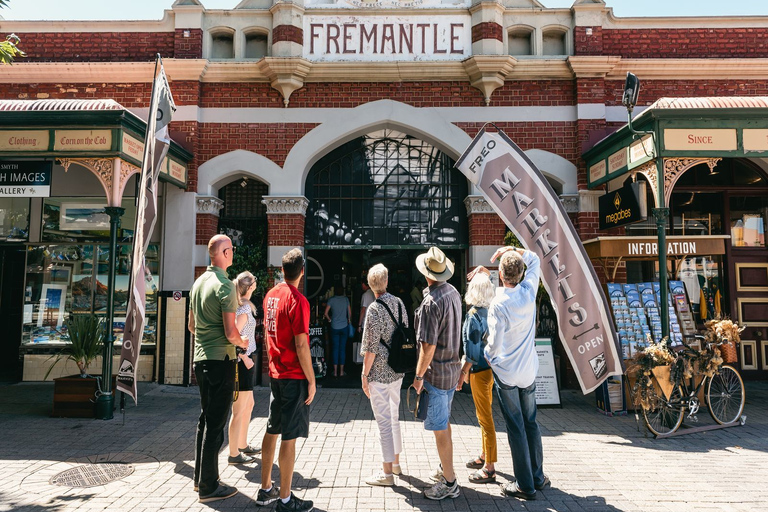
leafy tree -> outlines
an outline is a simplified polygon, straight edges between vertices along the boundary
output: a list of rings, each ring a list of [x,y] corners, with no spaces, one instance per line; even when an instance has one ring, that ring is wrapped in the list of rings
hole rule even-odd
[[[27,55],[17,46],[20,42],[20,38],[14,34],[11,34],[7,36],[5,41],[0,41],[0,64],[12,64],[12,63],[16,57],[24,57]],[[0,0],[0,8],[4,8],[8,6],[8,0]]]

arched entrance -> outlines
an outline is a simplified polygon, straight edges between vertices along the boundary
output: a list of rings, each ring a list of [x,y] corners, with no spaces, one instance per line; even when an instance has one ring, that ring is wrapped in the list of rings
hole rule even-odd
[[[333,285],[341,285],[351,300],[353,326],[357,323],[360,299],[362,275],[374,264],[382,263],[389,268],[389,291],[401,297],[411,313],[413,309],[412,290],[423,287],[414,263],[416,255],[433,245],[440,246],[456,264],[455,287],[462,288],[468,242],[467,215],[463,201],[468,196],[468,182],[454,167],[454,161],[446,154],[427,142],[393,129],[379,129],[355,138],[337,147],[319,159],[310,169],[305,184],[305,195],[309,201],[305,227],[305,246],[307,255],[314,263],[307,268],[306,291],[318,319],[322,314],[323,303]]]

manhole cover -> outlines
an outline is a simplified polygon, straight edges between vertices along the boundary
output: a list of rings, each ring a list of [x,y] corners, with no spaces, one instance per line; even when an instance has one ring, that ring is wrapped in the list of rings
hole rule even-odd
[[[66,487],[91,487],[103,485],[123,478],[130,475],[134,472],[134,468],[131,464],[115,463],[98,463],[96,464],[84,464],[61,472],[52,477],[49,481],[49,484]]]

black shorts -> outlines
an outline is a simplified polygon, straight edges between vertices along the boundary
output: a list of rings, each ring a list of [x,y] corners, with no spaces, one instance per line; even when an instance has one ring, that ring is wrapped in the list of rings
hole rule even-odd
[[[238,391],[253,391],[254,386],[255,364],[251,368],[250,370],[246,369],[245,365],[240,359],[238,362],[238,380],[236,384]]]
[[[266,432],[273,435],[281,434],[282,440],[292,440],[300,437],[307,438],[309,429],[309,406],[304,403],[308,397],[308,381],[304,379],[271,379],[270,385],[271,391],[269,410],[269,415]]]

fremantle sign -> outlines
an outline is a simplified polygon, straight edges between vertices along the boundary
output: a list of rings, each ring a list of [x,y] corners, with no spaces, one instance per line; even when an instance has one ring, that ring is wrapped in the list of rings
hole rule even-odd
[[[304,57],[313,61],[432,61],[463,60],[471,55],[471,19],[469,15],[409,16],[359,16],[304,16]]]

